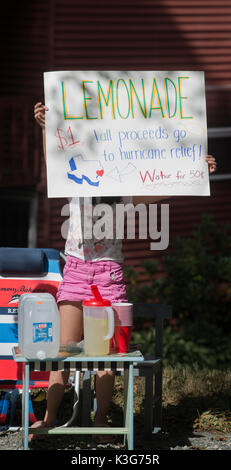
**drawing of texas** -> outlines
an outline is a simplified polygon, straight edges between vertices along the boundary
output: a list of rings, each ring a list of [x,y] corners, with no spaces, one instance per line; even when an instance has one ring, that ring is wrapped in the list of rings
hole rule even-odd
[[[70,169],[67,173],[68,178],[72,180],[78,184],[83,184],[84,181],[90,185],[95,186],[99,186],[100,180],[104,173],[104,170],[100,161],[100,160],[85,160],[82,154],[78,154],[69,160]]]

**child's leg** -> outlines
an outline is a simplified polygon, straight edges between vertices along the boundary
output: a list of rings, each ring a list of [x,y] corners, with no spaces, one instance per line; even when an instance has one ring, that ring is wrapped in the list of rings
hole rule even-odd
[[[95,419],[95,426],[102,426],[106,424],[106,418],[109,408],[112,396],[113,391],[115,374],[111,371],[98,371],[96,378],[96,387],[97,407],[97,411]]]
[[[81,302],[75,302],[63,301],[59,303],[60,319],[60,332],[61,330],[60,341],[61,346],[66,345],[70,342],[78,342],[82,339],[83,327],[83,318]],[[61,403],[67,381],[69,377],[69,371],[54,371],[50,373],[47,400],[47,407],[44,419],[46,426],[55,426],[58,409]],[[97,373],[96,380],[97,412],[95,423],[98,426],[105,424],[106,420],[106,416],[110,405],[114,383],[114,373],[110,371],[101,371]]]
[[[83,319],[81,302],[75,302],[63,301],[59,303],[60,319],[60,345],[66,345],[70,342],[78,342],[81,340],[83,331]],[[64,393],[65,387],[69,377],[69,371],[52,371],[50,375],[47,399],[47,407],[44,420],[47,426],[55,426],[57,413]]]

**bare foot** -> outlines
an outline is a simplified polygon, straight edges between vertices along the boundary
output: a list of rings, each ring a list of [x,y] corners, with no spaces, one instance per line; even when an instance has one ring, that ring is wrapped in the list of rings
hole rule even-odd
[[[46,422],[42,421],[37,421],[30,427],[36,429],[41,428],[39,429],[46,428],[51,429],[55,426],[48,426]],[[28,441],[29,443],[36,439],[44,439],[45,437],[45,435],[39,434],[29,434]]]
[[[91,437],[100,444],[111,443],[115,440],[115,436],[111,434],[95,434]],[[107,423],[100,423],[95,422],[94,425],[94,427],[109,427]]]

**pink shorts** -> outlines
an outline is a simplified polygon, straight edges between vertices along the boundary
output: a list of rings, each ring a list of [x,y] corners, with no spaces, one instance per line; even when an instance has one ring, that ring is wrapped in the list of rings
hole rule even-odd
[[[64,300],[79,302],[93,297],[90,286],[93,284],[97,285],[102,297],[114,302],[127,302],[126,287],[124,282],[122,265],[116,262],[110,261],[98,261],[94,262],[90,261],[84,261],[68,255],[66,261],[63,272],[63,279],[59,287],[57,294],[57,302],[60,302]]]

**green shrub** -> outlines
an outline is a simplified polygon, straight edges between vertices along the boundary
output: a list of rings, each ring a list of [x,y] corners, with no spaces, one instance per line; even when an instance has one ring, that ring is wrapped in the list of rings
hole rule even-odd
[[[231,259],[230,228],[228,224],[217,225],[212,217],[208,215],[203,215],[199,226],[194,230],[191,238],[182,238],[178,237],[174,240],[172,245],[162,259],[165,275],[158,274],[159,266],[158,261],[145,261],[143,265],[148,277],[148,284],[139,286],[137,282],[138,274],[132,268],[126,269],[126,275],[129,282],[128,292],[129,300],[133,302],[153,302],[171,305],[173,309],[173,319],[164,331],[164,358],[170,364],[178,363],[185,364],[196,363],[200,365],[222,367],[230,364],[231,354],[230,336],[231,330]],[[134,343],[142,343],[146,353],[153,351],[154,333],[140,330],[133,333]]]

